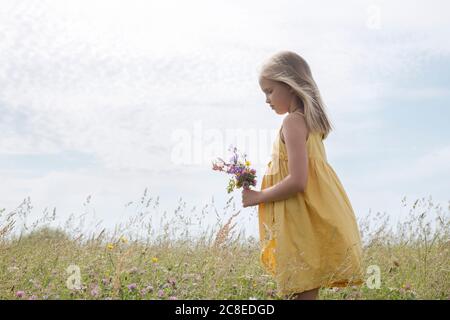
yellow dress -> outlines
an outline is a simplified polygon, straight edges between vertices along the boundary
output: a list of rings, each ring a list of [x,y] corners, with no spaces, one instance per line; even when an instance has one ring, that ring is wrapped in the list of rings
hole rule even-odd
[[[361,285],[363,282],[361,238],[352,207],[342,185],[335,172],[327,161],[322,133],[310,133],[306,143],[308,158],[308,176],[305,190],[281,201],[259,203],[258,208],[259,230],[261,245],[260,261],[268,272],[275,278],[279,295],[288,295],[305,291],[320,287],[341,287],[349,285]],[[268,163],[266,172],[262,180],[261,191],[278,183],[288,175],[288,163],[286,146],[281,139],[281,128],[273,145],[272,160]]]

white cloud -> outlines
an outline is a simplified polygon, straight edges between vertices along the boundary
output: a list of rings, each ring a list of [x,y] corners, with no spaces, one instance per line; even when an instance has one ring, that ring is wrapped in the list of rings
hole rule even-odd
[[[369,177],[370,179],[375,186],[381,187],[387,184],[397,184],[406,185],[412,182],[419,182],[430,178],[434,178],[438,181],[446,182],[450,188],[450,182],[448,182],[448,177],[450,177],[450,146],[443,146],[428,153],[423,155],[416,159],[412,159],[398,166],[383,169],[375,175]]]
[[[3,1],[0,16],[0,112],[0,154],[56,154],[69,150],[91,154],[98,162],[104,176],[92,177],[99,184],[117,185],[117,190],[137,180],[139,187],[128,191],[135,194],[145,184],[135,172],[139,172],[154,185],[161,185],[159,171],[172,179],[180,193],[191,191],[188,176],[203,170],[201,166],[175,167],[170,170],[171,136],[177,129],[187,129],[190,133],[192,123],[200,119],[207,128],[215,128],[224,133],[226,129],[254,128],[262,130],[278,129],[281,118],[275,117],[266,107],[257,82],[258,67],[269,55],[281,49],[295,50],[304,56],[310,64],[337,130],[326,140],[327,153],[334,159],[373,152],[376,132],[384,127],[378,113],[383,107],[381,98],[408,97],[421,98],[448,97],[448,92],[443,88],[427,87],[412,92],[401,89],[401,85],[390,80],[397,74],[413,75],[431,58],[449,53],[448,43],[443,42],[450,23],[444,14],[448,2],[423,2],[351,1],[344,4],[331,1],[318,3],[285,1],[273,2],[192,1],[184,3],[172,1],[129,1],[125,7],[122,1]],[[1,190],[10,205],[17,201],[29,185],[36,191],[46,185],[56,186],[48,195],[36,195],[44,202],[61,195],[60,186],[72,180],[81,196],[83,185],[90,185],[89,175],[77,181],[78,172],[29,181],[9,176],[8,184],[15,187]],[[442,171],[449,152],[445,149],[433,155],[418,160],[409,167],[373,177],[381,185],[387,178],[404,184],[412,172],[419,172],[419,177],[435,176]],[[370,5],[380,6],[380,29],[372,29],[367,26]],[[130,174],[128,179],[109,173],[121,171]],[[63,196],[60,206],[71,200]],[[387,150],[377,143],[377,152]],[[183,179],[175,179],[183,173]]]

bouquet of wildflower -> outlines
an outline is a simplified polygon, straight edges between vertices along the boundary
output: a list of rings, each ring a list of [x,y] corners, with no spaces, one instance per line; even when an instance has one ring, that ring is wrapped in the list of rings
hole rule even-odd
[[[218,158],[212,162],[212,169],[216,171],[221,171],[230,174],[234,175],[234,177],[229,179],[229,183],[227,188],[227,192],[230,193],[234,190],[235,187],[238,188],[244,187],[244,189],[249,189],[250,186],[256,186],[256,170],[250,168],[250,162],[246,158],[246,154],[239,155],[237,147],[230,147],[229,149],[233,154],[230,160],[230,163],[225,162],[222,158]]]

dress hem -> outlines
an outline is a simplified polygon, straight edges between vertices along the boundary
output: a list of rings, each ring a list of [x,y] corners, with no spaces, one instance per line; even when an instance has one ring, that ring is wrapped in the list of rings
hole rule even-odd
[[[363,285],[364,281],[360,279],[358,280],[343,280],[337,281],[330,283],[323,283],[302,287],[293,288],[288,290],[277,290],[277,294],[280,296],[288,296],[293,294],[300,293],[318,288],[326,288],[341,287],[358,286]]]

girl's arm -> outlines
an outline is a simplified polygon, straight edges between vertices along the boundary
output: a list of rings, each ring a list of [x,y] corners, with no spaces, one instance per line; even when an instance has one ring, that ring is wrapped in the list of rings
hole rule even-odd
[[[287,199],[291,196],[299,192],[303,192],[306,187],[308,172],[308,160],[306,143],[308,132],[304,117],[291,112],[283,121],[283,134],[285,138],[285,142],[289,159],[288,163],[289,175],[275,185],[261,191],[260,196],[260,202],[269,202]]]
[[[260,196],[260,202],[270,202],[282,200],[286,199],[299,192],[303,192],[303,190],[294,179],[290,174],[281,181],[275,185],[265,189],[261,191]]]

